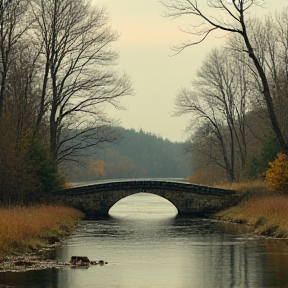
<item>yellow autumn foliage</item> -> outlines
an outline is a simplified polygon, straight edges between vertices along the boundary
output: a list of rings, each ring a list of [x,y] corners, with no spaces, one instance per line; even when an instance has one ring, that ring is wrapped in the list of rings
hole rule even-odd
[[[269,162],[270,168],[266,171],[265,176],[269,184],[269,185],[272,189],[281,193],[288,193],[288,157],[286,154],[282,153],[278,153],[276,158],[273,162]]]
[[[106,174],[105,166],[105,162],[102,160],[90,160],[88,164],[88,172],[90,175],[97,176],[105,176]]]

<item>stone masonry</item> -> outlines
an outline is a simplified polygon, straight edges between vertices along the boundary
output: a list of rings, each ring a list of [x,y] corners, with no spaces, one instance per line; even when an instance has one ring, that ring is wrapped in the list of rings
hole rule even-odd
[[[101,182],[98,184],[74,187],[62,190],[59,195],[59,200],[66,205],[73,207],[83,212],[88,219],[95,218],[104,217],[108,216],[110,208],[121,199],[136,193],[144,192],[158,195],[168,200],[177,208],[179,216],[198,217],[203,217],[208,216],[226,208],[236,205],[240,199],[236,195],[235,191],[216,188],[192,184],[185,182],[158,180],[126,180],[128,181]]]

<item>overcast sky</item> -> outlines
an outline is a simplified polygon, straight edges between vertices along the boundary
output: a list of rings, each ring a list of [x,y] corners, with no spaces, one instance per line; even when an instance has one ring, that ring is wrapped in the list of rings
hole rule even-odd
[[[202,44],[188,48],[176,56],[171,56],[173,52],[171,47],[178,44],[187,37],[179,28],[186,25],[177,20],[168,19],[161,16],[165,10],[157,0],[92,0],[93,4],[106,8],[110,16],[110,23],[113,29],[117,30],[120,36],[114,46],[119,53],[118,68],[130,75],[135,95],[123,98],[122,102],[128,110],[122,111],[109,110],[109,114],[119,119],[122,127],[140,129],[163,137],[173,141],[184,141],[189,136],[184,131],[187,124],[187,117],[173,117],[175,96],[181,88],[188,87],[190,82],[194,77],[197,70],[200,66],[206,55],[213,47],[218,47],[224,43],[224,37],[213,36]],[[287,0],[266,0],[267,11],[282,8],[288,6]],[[199,0],[204,4],[205,0]]]

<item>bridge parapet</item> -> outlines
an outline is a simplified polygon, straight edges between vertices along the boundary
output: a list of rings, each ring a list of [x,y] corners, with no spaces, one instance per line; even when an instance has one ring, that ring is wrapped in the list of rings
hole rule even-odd
[[[159,180],[126,180],[128,181],[110,182],[102,182],[95,184],[88,185],[82,186],[78,186],[65,189],[60,192],[60,195],[75,195],[105,192],[109,191],[130,190],[134,190],[139,189],[139,192],[144,192],[146,188],[147,190],[156,189],[174,191],[182,192],[181,191],[194,193],[206,195],[234,195],[236,191],[232,190],[227,190],[219,188],[212,187],[193,184],[186,182],[169,181]]]

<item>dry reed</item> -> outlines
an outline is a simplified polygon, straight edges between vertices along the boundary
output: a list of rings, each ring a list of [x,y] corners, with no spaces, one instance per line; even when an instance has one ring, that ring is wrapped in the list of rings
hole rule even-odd
[[[259,197],[275,195],[275,191],[274,193],[269,187],[268,184],[265,180],[259,179],[257,180],[249,181],[237,182],[227,183],[223,183],[216,185],[215,186],[215,187],[219,187],[225,189],[234,190],[239,194],[245,195],[247,197],[253,197],[251,198]]]
[[[247,224],[255,226],[255,233],[258,234],[272,237],[287,238],[288,236],[288,196],[265,196],[267,197],[252,198],[237,205],[237,206],[230,208],[215,215],[218,218]]]
[[[272,191],[269,187],[267,182],[263,180],[257,180],[255,181],[251,181],[219,185],[218,187],[235,190],[241,196],[243,201],[237,205],[214,215],[217,218],[230,221],[252,225],[255,227],[255,233],[257,234],[274,237],[284,238],[288,238],[288,196],[279,195],[276,191]]]
[[[0,256],[1,256],[13,253],[20,253],[39,248],[39,246],[47,244],[47,242],[51,241],[51,237],[54,237],[54,240],[66,234],[77,222],[81,217],[81,213],[75,209],[59,206],[34,206],[32,207],[24,207],[0,208]]]

